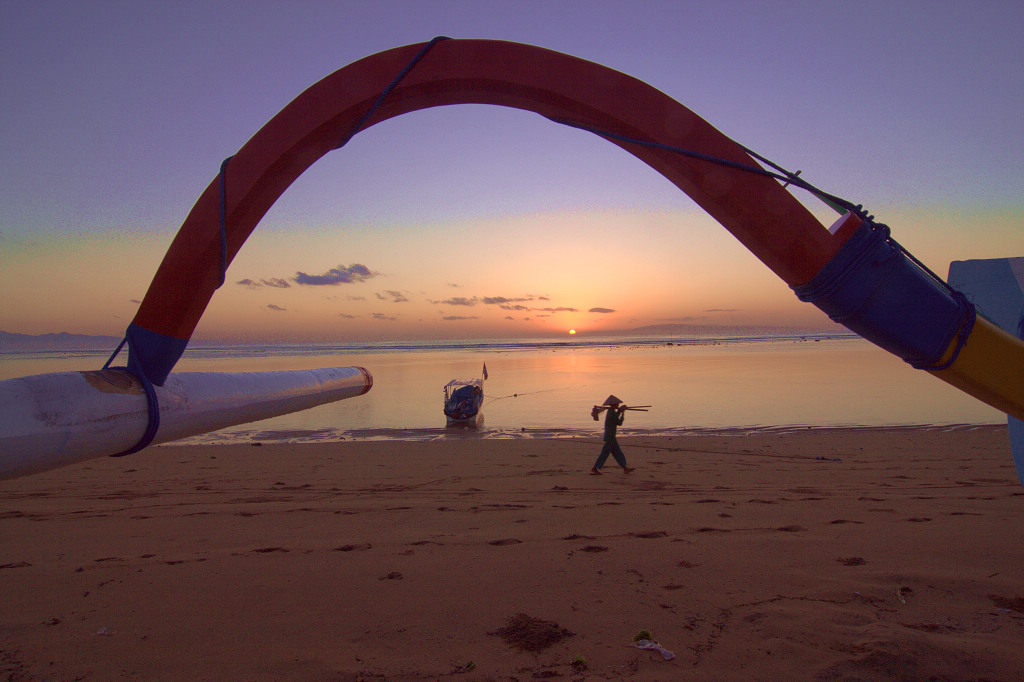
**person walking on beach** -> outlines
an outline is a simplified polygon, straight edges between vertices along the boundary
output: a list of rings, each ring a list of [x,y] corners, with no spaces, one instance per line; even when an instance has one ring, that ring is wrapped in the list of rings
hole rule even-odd
[[[610,453],[626,474],[632,472],[635,468],[627,466],[626,459],[617,441],[617,427],[623,424],[626,407],[616,396],[610,395],[602,405],[607,406],[604,425],[604,445],[591,471],[591,475],[601,475],[601,469],[604,465]],[[596,421],[600,411],[600,407],[595,407],[592,414]]]

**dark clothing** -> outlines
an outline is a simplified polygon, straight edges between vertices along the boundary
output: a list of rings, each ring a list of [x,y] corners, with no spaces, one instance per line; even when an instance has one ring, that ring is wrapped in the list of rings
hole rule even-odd
[[[596,462],[594,468],[600,470],[603,466],[609,454],[613,455],[616,461],[620,466],[625,468],[627,465],[625,457],[616,439],[606,440],[606,441]]]
[[[606,462],[609,454],[613,456],[618,464],[624,468],[627,466],[626,460],[621,448],[617,442],[616,434],[618,426],[622,425],[624,420],[624,413],[610,406],[605,417],[604,432],[604,445],[596,462],[594,468],[600,470]]]
[[[610,407],[606,412],[604,427],[604,441],[616,440],[616,435],[617,427],[622,425],[624,421],[624,413]]]

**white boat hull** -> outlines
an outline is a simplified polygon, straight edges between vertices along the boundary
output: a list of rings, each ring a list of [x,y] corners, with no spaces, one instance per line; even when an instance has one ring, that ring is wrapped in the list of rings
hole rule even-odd
[[[140,442],[150,420],[146,394],[138,379],[124,370],[110,369],[98,371],[53,373],[0,381],[0,478],[11,478],[39,472],[94,458],[125,452]],[[164,385],[155,387],[161,422],[152,445],[294,412],[366,393],[372,386],[372,376],[362,367],[346,367],[295,371],[249,373],[180,373],[170,375]]]

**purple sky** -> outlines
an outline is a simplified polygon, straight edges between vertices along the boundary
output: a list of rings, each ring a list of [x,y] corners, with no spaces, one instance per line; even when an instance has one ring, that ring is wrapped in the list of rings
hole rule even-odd
[[[732,137],[832,192],[868,206],[913,253],[942,275],[952,259],[1020,255],[1024,248],[1024,2],[529,2],[58,2],[11,0],[0,5],[0,287],[0,329],[24,333],[60,331],[121,335],[176,229],[222,162],[303,89],[335,70],[369,54],[433,37],[494,38],[535,44],[597,62],[645,80],[686,105]],[[277,203],[236,261],[200,330],[213,337],[243,328],[266,338],[308,328],[310,337],[402,337],[427,324],[435,335],[531,334],[543,318],[549,328],[623,328],[668,321],[817,320],[720,228],[709,226],[687,198],[635,158],[588,134],[560,127],[526,112],[466,105],[416,113],[375,126],[315,165]],[[314,277],[362,263],[376,276],[329,287],[296,283],[297,272]],[[506,315],[465,301],[533,296],[532,311]],[[575,318],[543,308],[618,311]],[[629,231],[629,248],[601,247]],[[236,283],[290,281],[291,287],[255,287]],[[640,270],[655,274],[656,284],[630,275]],[[456,238],[465,250],[437,247]]]

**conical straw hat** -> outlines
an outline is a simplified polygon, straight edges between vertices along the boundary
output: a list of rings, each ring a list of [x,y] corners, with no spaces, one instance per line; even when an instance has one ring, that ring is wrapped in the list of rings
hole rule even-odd
[[[607,399],[602,403],[605,405],[617,405],[622,404],[623,401],[613,395],[609,395]]]

